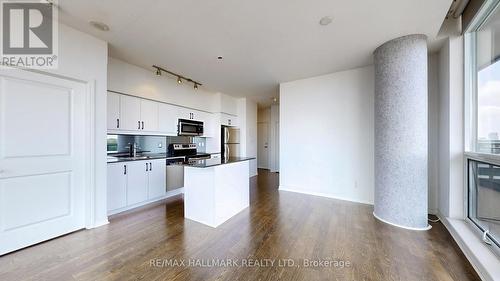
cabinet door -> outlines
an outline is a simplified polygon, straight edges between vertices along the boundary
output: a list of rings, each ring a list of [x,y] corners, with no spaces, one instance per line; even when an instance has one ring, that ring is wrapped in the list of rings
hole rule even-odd
[[[120,98],[120,108],[121,122],[120,127],[124,130],[131,130],[133,131],[140,130],[141,112],[141,100],[138,98],[122,95]]]
[[[107,210],[110,211],[122,208],[126,206],[127,202],[126,198],[127,190],[127,186],[126,165],[122,163],[107,164]]]
[[[215,127],[216,129],[214,114],[208,113],[204,113],[204,119],[203,117],[204,127],[204,136],[207,137],[214,137],[215,135]]]
[[[120,95],[114,93],[108,92],[107,95],[107,126],[108,130],[115,130],[120,129]]]
[[[186,108],[180,107],[179,106],[177,110],[178,118],[180,119],[184,119],[191,120],[192,118],[192,110]]]
[[[175,136],[177,135],[178,115],[178,107],[173,106],[168,104],[160,104],[159,107],[159,131],[166,134]]]
[[[158,131],[158,103],[153,101],[145,100],[141,100],[141,130],[146,131],[154,132]]]
[[[148,179],[147,177],[148,173],[146,170],[146,163],[150,163],[147,161],[134,161],[132,162],[127,162],[127,205],[131,205],[146,201],[148,197]]]
[[[228,126],[238,126],[238,117],[236,116],[231,115],[222,113],[221,116],[221,125]]]
[[[148,174],[149,181],[148,190],[148,199],[152,199],[160,197],[165,195],[166,191],[166,162],[163,158],[158,160],[154,160],[150,162],[150,170]]]

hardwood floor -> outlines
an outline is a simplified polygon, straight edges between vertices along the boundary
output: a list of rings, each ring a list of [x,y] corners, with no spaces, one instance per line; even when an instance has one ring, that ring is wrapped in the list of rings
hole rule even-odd
[[[96,229],[80,231],[4,256],[0,258],[0,280],[244,280],[480,280],[473,269],[441,223],[434,223],[431,231],[419,232],[403,230],[377,221],[372,215],[373,206],[286,192],[279,192],[277,175],[261,170],[258,177],[251,179],[251,206],[216,229],[183,219],[183,198],[174,199],[165,204],[151,207],[112,219],[110,224]],[[218,267],[188,266],[189,260],[204,259],[204,263],[217,259],[239,262],[239,267]],[[338,263],[323,267],[303,267],[304,260],[329,260]],[[243,258],[261,262],[261,266],[243,266]],[[279,259],[289,259],[294,262],[293,266],[278,266]],[[161,265],[161,260],[177,259],[179,264]],[[182,259],[186,261],[185,266],[180,265]],[[341,261],[349,264],[342,268]]]

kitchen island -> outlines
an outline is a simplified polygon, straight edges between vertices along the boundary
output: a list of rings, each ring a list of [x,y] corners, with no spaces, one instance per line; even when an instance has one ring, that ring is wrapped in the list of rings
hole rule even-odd
[[[213,227],[217,227],[229,219],[249,206],[249,161],[256,158],[231,157],[224,159],[209,159],[197,161],[184,166],[184,212],[185,218]]]

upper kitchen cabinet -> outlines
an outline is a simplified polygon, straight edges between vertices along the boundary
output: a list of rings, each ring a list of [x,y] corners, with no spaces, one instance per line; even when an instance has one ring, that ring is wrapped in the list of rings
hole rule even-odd
[[[141,130],[150,132],[154,132],[158,131],[159,127],[159,103],[157,102],[152,101],[143,99],[142,98],[140,104],[141,110],[141,116],[140,121],[141,119]]]
[[[107,129],[113,131],[134,131],[157,132],[159,129],[159,103],[152,101],[135,97],[108,92],[107,101]]]
[[[168,135],[175,136],[177,135],[178,117],[179,119],[178,111],[178,107],[172,105],[160,103],[159,106],[159,132]]]
[[[110,130],[115,130],[120,129],[120,95],[110,92],[108,92],[107,97],[107,128]]]
[[[141,99],[134,97],[124,95],[120,95],[120,112],[121,120],[120,129],[133,131],[137,131],[141,130],[142,126],[141,121]]]
[[[235,127],[239,126],[239,121],[237,116],[229,115],[231,114],[221,113],[220,115],[220,119],[221,125],[228,126],[235,126]]]
[[[228,95],[220,94],[220,112],[225,113],[231,115],[237,115],[237,99]]]
[[[182,107],[178,107],[178,117],[179,119],[183,119],[199,121],[204,121],[204,116],[205,112],[200,111],[192,109]]]

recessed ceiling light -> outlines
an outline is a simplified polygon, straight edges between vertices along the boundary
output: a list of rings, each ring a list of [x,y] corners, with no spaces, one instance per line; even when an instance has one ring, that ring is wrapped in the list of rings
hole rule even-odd
[[[109,26],[104,23],[97,21],[90,21],[89,24],[93,27],[101,31],[108,31],[110,30]]]
[[[333,20],[332,17],[328,16],[324,16],[326,17],[321,18],[319,22],[320,24],[320,25],[324,26],[329,25],[332,21]]]

